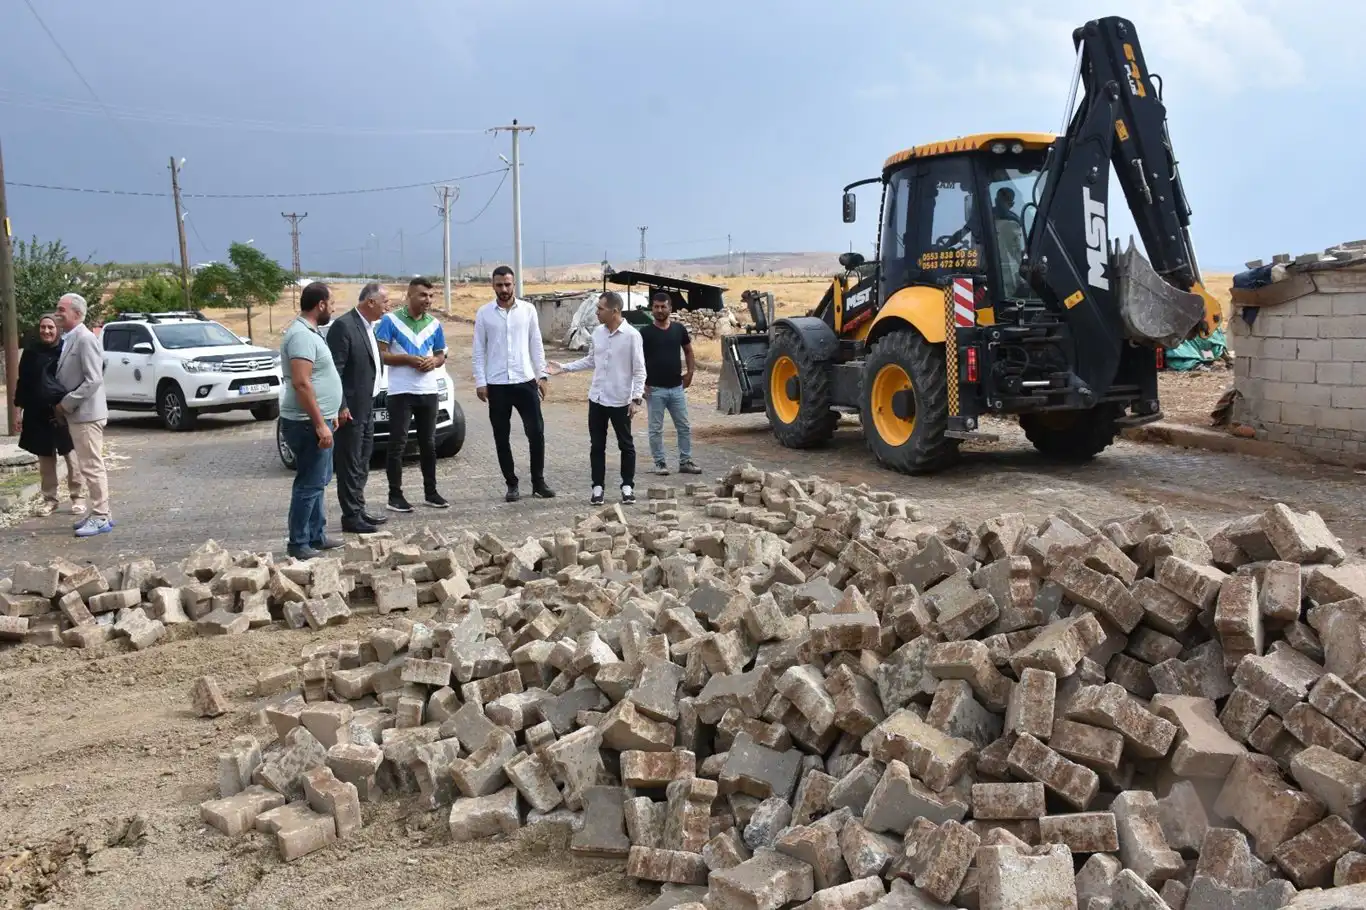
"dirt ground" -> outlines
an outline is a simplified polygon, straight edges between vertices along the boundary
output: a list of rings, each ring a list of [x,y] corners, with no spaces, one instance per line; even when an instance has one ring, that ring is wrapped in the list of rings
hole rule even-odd
[[[419,811],[411,798],[386,797],[361,807],[366,825],[355,837],[288,865],[280,861],[273,841],[258,834],[229,840],[199,820],[198,805],[216,796],[217,754],[233,737],[251,732],[264,743],[273,739],[250,689],[257,674],[275,665],[296,662],[304,646],[323,640],[357,639],[386,620],[358,615],[350,624],[318,634],[272,629],[219,638],[188,637],[185,629],[145,653],[126,653],[122,642],[87,652],[26,646],[0,650],[0,728],[9,731],[0,765],[0,907],[99,908],[347,907],[572,910],[635,910],[652,900],[657,889],[630,881],[618,861],[577,859],[568,852],[566,835],[526,829],[517,836],[457,845],[451,842],[444,812]],[[1064,470],[1042,463],[1015,432],[993,446],[973,446],[964,466],[940,478],[903,478],[876,467],[851,420],[828,451],[800,452],[779,449],[759,418],[724,418],[714,414],[715,375],[701,370],[694,384],[694,439],[711,475],[738,461],[893,490],[921,502],[932,521],[1018,510],[1034,519],[1064,504],[1096,517],[1129,514],[1158,502],[1207,530],[1214,522],[1280,501],[1319,510],[1356,553],[1366,541],[1359,480],[1347,471],[1120,443],[1096,466]],[[146,421],[111,422],[111,446],[137,456],[128,466],[147,490],[172,490],[176,513],[197,508],[209,537],[222,507],[174,487],[188,467],[181,457],[213,456],[242,483],[270,484],[276,498],[289,489],[274,461],[272,429],[224,417],[201,438],[160,434]],[[490,443],[462,363],[451,370],[464,408],[473,416],[467,450],[440,469],[453,507],[450,524],[512,535],[534,521],[535,503],[486,505],[496,481]],[[568,478],[583,470],[582,411],[588,376],[558,377],[546,409],[548,451],[564,461]],[[4,542],[5,562],[59,552],[79,559],[66,530],[59,541],[45,526],[66,516],[28,522]],[[1211,408],[1221,374],[1181,376],[1174,395],[1163,377],[1168,410],[1197,420]],[[214,674],[233,704],[230,714],[208,721],[190,711],[190,685],[202,674]],[[554,527],[587,510],[572,490],[563,490]],[[145,503],[128,525],[157,538],[155,507]],[[451,324],[453,350],[468,349],[468,327]],[[267,550],[279,542],[273,539],[234,542]],[[256,516],[242,511],[238,524],[255,527]],[[177,540],[182,551],[199,540]]]

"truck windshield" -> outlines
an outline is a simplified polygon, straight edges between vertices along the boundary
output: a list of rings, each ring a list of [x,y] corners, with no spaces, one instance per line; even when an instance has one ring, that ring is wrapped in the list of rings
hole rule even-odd
[[[178,324],[154,326],[153,330],[161,344],[165,348],[173,350],[204,347],[241,345],[242,341],[237,336],[221,325],[211,322],[198,322]]]
[[[1037,209],[1034,199],[1042,197],[1043,185],[1039,185],[1037,198],[1035,194],[1035,185],[1042,172],[1042,160],[1026,162],[1015,160],[1004,166],[994,167],[987,169],[988,197],[991,201],[992,229],[996,240],[1001,296],[1009,298],[1031,297],[1035,296],[1025,280],[1020,276],[1019,271]]]

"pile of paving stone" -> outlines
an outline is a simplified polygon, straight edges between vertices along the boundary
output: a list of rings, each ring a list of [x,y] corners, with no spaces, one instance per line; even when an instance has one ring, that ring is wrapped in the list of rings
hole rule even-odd
[[[306,648],[299,663],[267,670],[256,685],[274,741],[240,736],[220,756],[219,797],[200,807],[203,819],[229,835],[272,833],[285,860],[302,857],[356,831],[366,801],[399,798],[444,815],[454,842],[512,833],[527,825],[564,826],[573,854],[621,859],[630,877],[664,885],[653,910],[860,910],[1049,908],[1178,910],[1366,907],[1366,567],[1352,563],[1319,516],[1278,506],[1230,523],[1206,539],[1162,510],[1098,521],[1062,509],[1038,525],[1017,514],[932,526],[914,504],[893,495],[737,466],[721,483],[649,490],[644,509],[605,508],[568,528],[512,545],[488,534],[373,536],[349,545],[341,559],[271,566],[263,558],[202,553],[188,563],[219,613],[315,627],[347,622],[351,608],[389,613],[385,628]],[[191,697],[210,716],[231,708],[213,679],[202,678]],[[405,615],[422,603],[435,607],[422,623]]]

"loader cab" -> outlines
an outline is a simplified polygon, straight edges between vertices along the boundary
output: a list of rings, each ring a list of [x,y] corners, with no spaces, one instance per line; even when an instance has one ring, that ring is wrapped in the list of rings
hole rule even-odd
[[[909,150],[889,160],[884,170],[883,220],[879,238],[879,299],[886,301],[902,288],[918,285],[941,286],[953,276],[971,275],[984,286],[992,305],[1007,300],[1032,299],[1036,296],[1019,272],[1022,263],[1042,187],[1034,186],[1043,172],[1046,145],[1040,142],[994,141],[959,149],[966,140]]]

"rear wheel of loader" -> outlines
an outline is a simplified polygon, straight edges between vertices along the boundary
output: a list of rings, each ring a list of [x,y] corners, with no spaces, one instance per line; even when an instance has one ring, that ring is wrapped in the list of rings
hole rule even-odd
[[[1021,415],[1019,422],[1029,440],[1039,452],[1052,459],[1074,463],[1090,461],[1113,442],[1118,432],[1116,422],[1121,412],[1116,405],[1104,404],[1092,408]]]
[[[766,367],[766,411],[775,436],[782,445],[791,448],[812,448],[825,444],[833,435],[839,414],[831,409],[831,394],[829,373],[825,366],[816,362],[807,347],[796,333],[787,329],[778,329],[769,348]]]
[[[943,467],[956,457],[958,442],[945,436],[948,420],[948,388],[943,345],[932,345],[917,333],[898,330],[877,341],[865,362],[861,421],[869,447],[881,463],[895,470],[910,474],[928,473]]]

